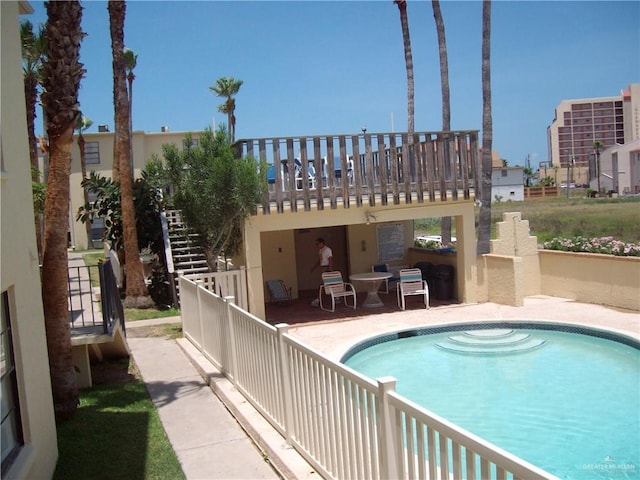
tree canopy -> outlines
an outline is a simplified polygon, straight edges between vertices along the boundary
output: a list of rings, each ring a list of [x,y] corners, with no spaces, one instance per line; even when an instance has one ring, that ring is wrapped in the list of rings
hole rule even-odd
[[[176,191],[172,199],[175,207],[180,210],[188,227],[198,233],[210,268],[215,271],[217,256],[237,254],[240,250],[244,222],[262,200],[266,187],[267,162],[259,162],[249,157],[236,159],[225,127],[221,127],[215,133],[209,128],[202,133],[196,146],[190,134],[186,136],[183,150],[174,144],[163,144],[163,152],[171,183]]]

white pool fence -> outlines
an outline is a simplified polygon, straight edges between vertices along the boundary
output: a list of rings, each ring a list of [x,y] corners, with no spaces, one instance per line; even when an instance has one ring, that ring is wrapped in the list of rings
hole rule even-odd
[[[180,277],[181,307],[183,334],[199,351],[227,377],[246,398],[271,424],[323,477],[328,479],[483,480],[523,480],[552,479],[556,477],[501,449],[402,397],[395,390],[395,379],[390,377],[380,378],[374,382],[346,366],[331,360],[289,335],[287,324],[270,325],[240,308],[231,297],[222,297],[208,290],[204,282]]]

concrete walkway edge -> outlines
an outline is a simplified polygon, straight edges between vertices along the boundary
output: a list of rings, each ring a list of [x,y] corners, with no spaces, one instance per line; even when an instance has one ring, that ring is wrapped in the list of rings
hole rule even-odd
[[[285,440],[276,430],[211,362],[205,358],[190,341],[184,338],[180,338],[175,340],[196,370],[242,427],[258,448],[265,452],[268,460],[274,469],[285,479],[303,479],[313,480],[322,478],[314,469],[293,447],[288,445]]]

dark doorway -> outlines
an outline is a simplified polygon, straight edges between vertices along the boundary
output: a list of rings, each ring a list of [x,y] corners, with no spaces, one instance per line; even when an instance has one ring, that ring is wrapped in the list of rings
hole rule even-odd
[[[321,270],[317,269],[313,272],[309,272],[318,257],[318,251],[314,241],[320,237],[324,239],[327,245],[332,249],[334,269],[340,271],[344,278],[348,278],[349,269],[348,260],[348,247],[346,230],[346,226],[333,226],[331,227],[326,227],[302,229],[295,230],[295,245],[297,272],[298,287],[299,291],[310,290],[316,291],[321,283]]]

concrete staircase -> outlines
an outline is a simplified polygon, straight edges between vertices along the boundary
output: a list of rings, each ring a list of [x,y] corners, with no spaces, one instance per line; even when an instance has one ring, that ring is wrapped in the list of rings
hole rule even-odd
[[[203,249],[200,246],[198,242],[199,235],[190,231],[183,222],[179,210],[166,210],[161,215],[164,241],[168,272],[173,277],[176,296],[175,301],[179,300],[178,272],[182,272],[186,275],[210,272]]]

